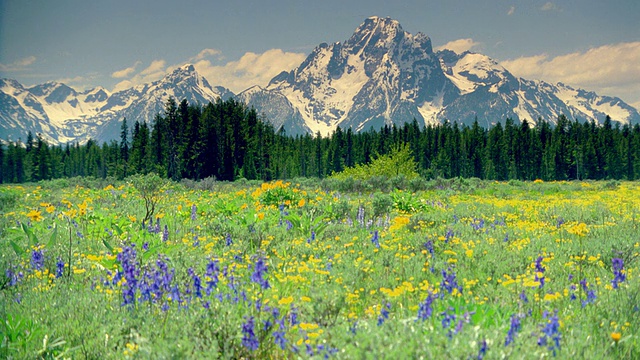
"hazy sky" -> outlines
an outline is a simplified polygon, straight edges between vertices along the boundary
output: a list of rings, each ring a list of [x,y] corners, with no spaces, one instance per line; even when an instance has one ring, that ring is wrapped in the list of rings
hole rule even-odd
[[[80,90],[100,85],[111,91],[158,79],[176,66],[191,62],[214,85],[222,85],[237,93],[254,84],[264,85],[280,71],[294,69],[319,43],[345,41],[366,18],[373,15],[394,18],[410,33],[423,32],[430,37],[435,48],[446,46],[458,51],[471,50],[490,56],[518,76],[568,84],[607,95],[617,96],[640,108],[640,0],[566,0],[548,1],[526,0],[450,0],[434,1],[404,0],[288,0],[284,1],[246,0],[205,1],[129,0],[0,0],[0,77],[15,79],[28,86],[49,81],[60,81]]]

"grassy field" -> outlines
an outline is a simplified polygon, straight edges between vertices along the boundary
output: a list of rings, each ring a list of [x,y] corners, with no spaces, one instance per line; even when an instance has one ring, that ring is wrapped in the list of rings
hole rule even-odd
[[[149,175],[113,183],[76,179],[0,187],[0,358],[287,358],[436,358],[441,359],[640,358],[640,283],[638,275],[640,251],[640,182],[462,182],[432,182],[419,191],[334,191],[317,181],[254,183],[168,183]]]

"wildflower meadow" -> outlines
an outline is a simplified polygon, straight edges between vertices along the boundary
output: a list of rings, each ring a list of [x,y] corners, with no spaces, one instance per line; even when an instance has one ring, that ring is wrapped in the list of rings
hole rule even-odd
[[[422,180],[421,186],[357,187],[347,180],[324,181],[308,179],[268,182],[170,182],[153,175],[140,175],[120,181],[73,179],[0,186],[0,358],[160,359],[165,358],[291,359],[295,358],[482,359],[538,359],[543,358],[640,359],[640,280],[640,182],[512,182]]]

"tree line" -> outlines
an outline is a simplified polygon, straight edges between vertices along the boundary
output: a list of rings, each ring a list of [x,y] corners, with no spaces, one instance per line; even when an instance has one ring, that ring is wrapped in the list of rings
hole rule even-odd
[[[49,145],[39,136],[28,135],[25,143],[19,141],[0,146],[0,183],[17,183],[80,176],[125,178],[130,175],[153,172],[173,180],[187,178],[196,180],[213,177],[219,180],[256,179],[265,181],[298,177],[325,177],[357,164],[368,163],[377,156],[387,154],[395,145],[408,144],[422,176],[429,178],[473,177],[496,180],[640,179],[640,125],[614,125],[608,115],[603,123],[572,121],[561,115],[553,125],[540,119],[534,127],[527,120],[517,123],[510,118],[487,129],[475,122],[470,126],[449,122],[421,127],[415,119],[400,126],[386,126],[381,129],[355,133],[350,129],[337,128],[330,136],[310,135],[288,136],[284,130],[276,130],[270,123],[261,120],[255,110],[234,99],[201,105],[193,105],[184,100],[178,103],[172,98],[167,101],[163,114],[157,114],[152,124],[136,121],[131,125],[123,118],[119,139],[101,145],[92,139],[84,144]]]

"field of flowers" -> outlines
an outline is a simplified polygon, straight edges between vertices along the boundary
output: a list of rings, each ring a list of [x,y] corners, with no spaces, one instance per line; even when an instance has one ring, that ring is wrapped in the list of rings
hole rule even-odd
[[[422,191],[340,192],[321,186],[319,182],[215,183],[207,191],[149,176],[85,186],[61,180],[21,186],[0,186],[0,358],[310,358],[431,358],[448,359],[541,358],[640,359],[640,259],[640,183],[628,182],[478,182],[472,187],[455,188],[439,185]]]

